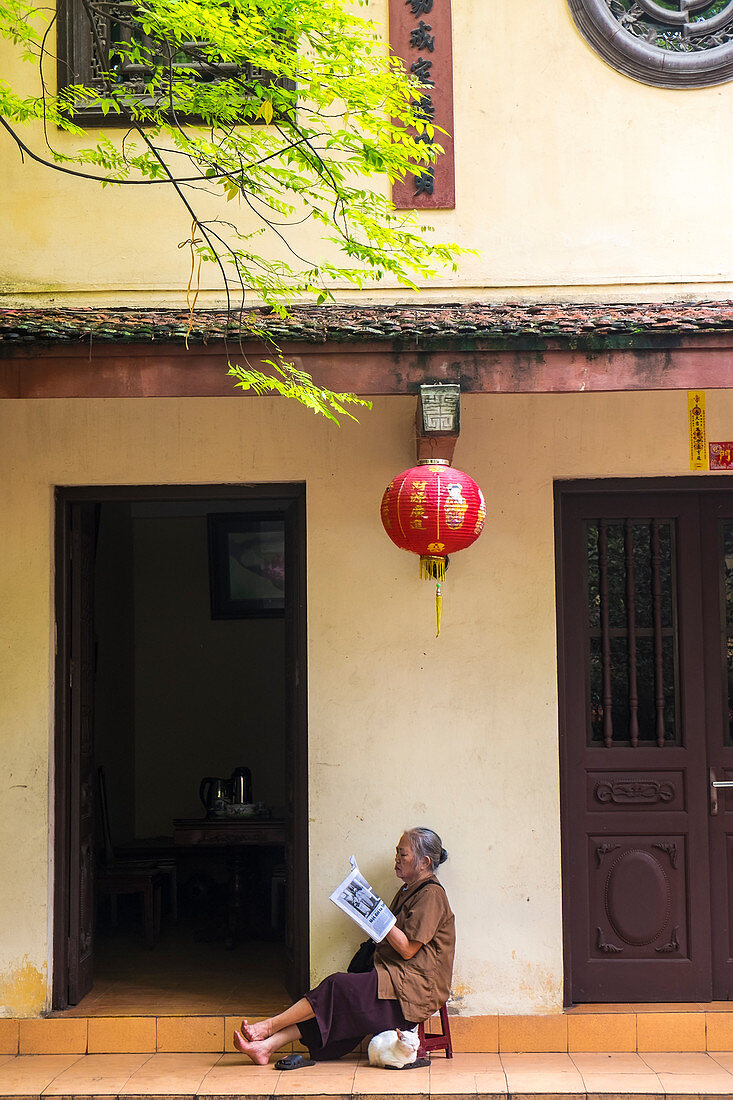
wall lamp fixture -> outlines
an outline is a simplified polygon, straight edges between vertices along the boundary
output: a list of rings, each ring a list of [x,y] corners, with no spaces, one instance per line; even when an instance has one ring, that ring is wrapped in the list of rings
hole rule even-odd
[[[420,384],[416,418],[417,450],[418,461],[429,459],[446,459],[451,463],[456,442],[460,432],[460,383],[427,382]]]

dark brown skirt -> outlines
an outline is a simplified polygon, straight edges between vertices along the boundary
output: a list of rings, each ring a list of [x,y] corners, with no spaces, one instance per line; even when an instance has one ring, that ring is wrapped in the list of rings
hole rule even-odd
[[[395,1028],[409,1029],[415,1026],[405,1019],[399,1001],[378,998],[378,976],[375,969],[364,973],[337,973],[329,976],[314,989],[304,995],[315,1012],[315,1018],[298,1024],[302,1039],[314,1060],[321,1061],[337,1059],[355,1049],[366,1036]]]

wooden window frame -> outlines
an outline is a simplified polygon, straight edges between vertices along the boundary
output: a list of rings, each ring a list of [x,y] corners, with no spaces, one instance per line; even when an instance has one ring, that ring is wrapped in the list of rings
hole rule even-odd
[[[95,57],[93,40],[88,17],[81,0],[58,0],[57,11],[57,86],[59,91],[73,84],[81,84],[98,89],[102,95],[104,91],[102,81],[94,74],[95,64],[101,68],[102,60]],[[130,117],[111,111],[106,114],[99,107],[79,107],[75,112],[75,118],[86,126],[129,127]],[[237,72],[244,72],[247,79],[258,80],[265,85],[275,82],[273,73],[248,65],[241,69],[231,64],[223,63],[220,67],[223,77],[231,76]],[[205,120],[195,115],[186,115],[185,122],[192,124],[203,124]],[[246,125],[264,125],[264,118],[247,120]],[[277,81],[280,87],[295,88],[294,81]],[[138,92],[131,86],[130,98],[137,98]],[[122,0],[118,6],[134,6],[127,0]]]
[[[592,49],[617,71],[631,78],[653,86],[670,89],[698,88],[724,83],[733,79],[733,40],[723,45],[687,52],[678,52],[660,48],[630,33],[614,18],[605,0],[568,0],[569,8],[577,29]]]

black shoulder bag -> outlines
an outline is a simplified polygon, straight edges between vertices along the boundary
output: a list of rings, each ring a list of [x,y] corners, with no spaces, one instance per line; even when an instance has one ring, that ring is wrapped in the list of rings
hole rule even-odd
[[[374,963],[376,944],[370,937],[359,945],[347,968],[347,972],[352,973],[365,973],[370,971],[374,967]],[[413,899],[421,889],[432,882],[443,889],[442,884],[437,880],[425,880],[411,896]],[[402,907],[401,904],[395,911],[396,916]]]
[[[373,969],[376,944],[370,937],[359,945],[348,966],[347,972],[352,973],[366,973]]]

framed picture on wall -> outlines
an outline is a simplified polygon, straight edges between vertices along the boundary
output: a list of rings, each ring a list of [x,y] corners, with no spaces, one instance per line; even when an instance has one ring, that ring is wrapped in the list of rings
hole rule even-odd
[[[225,619],[255,617],[283,617],[285,604],[285,524],[283,518],[267,513],[249,513],[221,514],[211,513],[207,516],[209,544],[211,611],[212,619]]]

